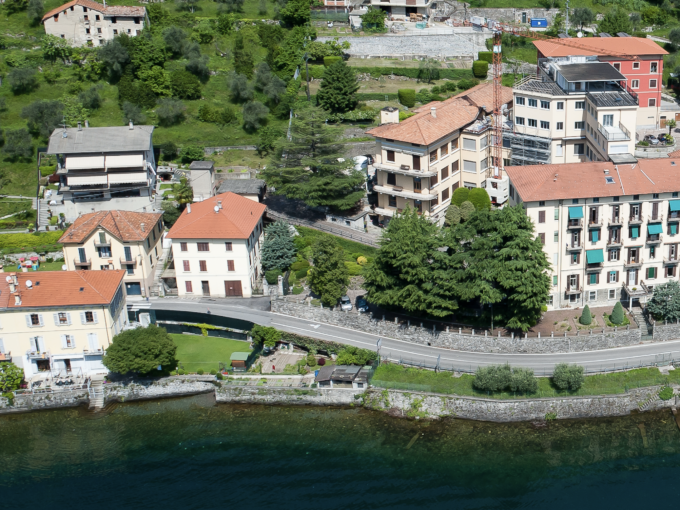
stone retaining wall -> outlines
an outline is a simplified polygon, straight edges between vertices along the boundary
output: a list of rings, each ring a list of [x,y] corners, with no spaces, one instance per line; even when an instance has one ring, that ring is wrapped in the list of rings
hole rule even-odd
[[[496,400],[423,393],[416,393],[397,390],[382,390],[374,388],[367,391],[363,399],[363,405],[371,409],[385,411],[395,416],[429,418],[453,417],[481,421],[505,422],[524,421],[543,421],[549,413],[554,414],[556,419],[594,418],[629,415],[632,410],[639,410],[639,403],[657,394],[661,387],[657,386],[632,390],[626,394],[586,397],[572,397],[545,399]],[[675,406],[675,398],[666,401],[657,399],[646,410],[650,411]]]
[[[585,334],[581,336],[529,337],[500,337],[461,333],[453,330],[445,331],[435,331],[415,325],[398,324],[374,319],[368,314],[348,313],[304,305],[284,300],[272,300],[271,311],[312,321],[325,323],[357,330],[376,335],[419,344],[472,352],[503,353],[554,353],[587,351],[635,345],[641,343],[641,334],[639,329],[624,329],[602,333]]]
[[[74,407],[89,403],[89,396],[87,390],[65,390],[52,393],[30,394],[17,395],[13,401],[13,405],[9,406],[9,400],[4,397],[0,398],[0,414],[18,412],[24,412],[47,409],[70,407]]]
[[[282,405],[318,405],[322,406],[339,405],[350,405],[359,404],[360,400],[354,397],[362,394],[365,390],[340,389],[304,389],[223,385],[216,390],[216,399],[218,403],[240,403]]]
[[[156,381],[145,381],[126,384],[119,383],[105,384],[104,386],[105,402],[117,401],[122,402],[129,401],[167,398],[200,394],[213,392],[215,389],[215,384],[211,382],[203,381],[187,378],[169,378]]]
[[[653,332],[653,337],[654,341],[659,342],[674,340],[680,338],[680,324],[668,324],[658,323],[654,325]]]

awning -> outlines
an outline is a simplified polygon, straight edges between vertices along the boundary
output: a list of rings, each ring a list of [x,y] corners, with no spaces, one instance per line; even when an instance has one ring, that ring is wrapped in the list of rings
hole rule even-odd
[[[147,181],[147,176],[146,172],[123,172],[119,173],[108,173],[108,180],[109,184],[113,184],[142,183]]]
[[[104,156],[70,156],[66,158],[65,166],[67,170],[99,169],[104,169]]]
[[[649,224],[648,227],[648,234],[654,235],[658,234],[662,234],[663,230],[663,228],[661,224]]]
[[[591,233],[592,238],[591,241],[595,243],[599,241],[599,230],[592,230]]]
[[[676,211],[680,211],[680,200],[670,200],[669,203],[670,207],[670,211],[674,212]]]
[[[106,173],[101,175],[79,176],[75,176],[67,175],[67,182],[69,186],[96,185],[107,185],[107,177]]]
[[[631,238],[633,238],[634,239],[639,237],[639,227],[635,226],[637,227],[631,227]]]
[[[569,207],[569,219],[576,219],[583,218],[583,207]]]
[[[673,235],[677,234],[678,232],[678,224],[676,223],[671,223],[673,224],[669,224],[670,230],[670,234]]]
[[[587,263],[589,264],[600,263],[604,262],[603,249],[597,249],[595,250],[586,250]]]
[[[144,160],[142,154],[134,154],[130,155],[124,155],[106,156],[106,168],[144,168]]]

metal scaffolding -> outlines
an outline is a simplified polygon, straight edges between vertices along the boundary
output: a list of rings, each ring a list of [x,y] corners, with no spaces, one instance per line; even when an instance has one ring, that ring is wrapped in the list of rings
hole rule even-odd
[[[522,166],[536,164],[546,164],[551,162],[551,139],[516,133],[504,132],[504,146],[511,148],[511,166]]]

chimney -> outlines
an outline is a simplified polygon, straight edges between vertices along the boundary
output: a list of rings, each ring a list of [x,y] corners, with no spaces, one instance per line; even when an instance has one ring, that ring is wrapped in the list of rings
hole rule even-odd
[[[132,130],[134,129],[133,121],[130,118],[129,123],[129,129]]]
[[[20,306],[21,304],[21,299],[19,294],[15,294],[15,306]]]
[[[89,128],[89,122],[86,118],[85,123],[85,128]]]
[[[399,109],[395,107],[386,107],[381,109],[380,116],[380,124],[399,123]]]
[[[217,203],[219,209],[222,209],[222,201],[220,200],[218,200]]]
[[[77,123],[77,127],[78,131],[82,131],[82,124],[79,120]]]
[[[12,293],[16,291],[16,287],[13,281],[10,281],[9,286],[11,294]]]
[[[12,274],[14,285],[18,287],[19,284],[17,275],[15,273]]]
[[[430,112],[435,119],[437,118],[437,109],[434,105],[431,109],[430,107]]]
[[[140,224],[142,232],[146,231],[145,230],[145,223],[143,222]]]
[[[191,212],[191,204],[187,204],[187,209],[186,207],[187,213],[188,214],[192,213]]]

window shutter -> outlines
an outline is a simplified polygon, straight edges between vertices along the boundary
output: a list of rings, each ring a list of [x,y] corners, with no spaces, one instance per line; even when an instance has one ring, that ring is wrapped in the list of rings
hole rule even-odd
[[[98,322],[98,316],[96,311],[94,311],[92,312],[93,316],[93,319],[95,324],[99,323]]]
[[[54,313],[53,315],[54,319],[54,322],[57,327],[59,324],[59,318],[58,313]]]
[[[580,275],[576,275],[576,288],[579,289],[580,287],[579,283],[580,277]]]
[[[577,261],[576,261],[578,265],[580,262],[580,253],[577,253]]]
[[[233,260],[229,260],[227,261],[228,265],[228,271],[235,271],[234,261]]]
[[[24,317],[26,317],[26,321],[27,325],[29,328],[32,327],[31,316],[32,315],[28,314]]]
[[[619,271],[616,271],[615,274],[615,280],[618,284],[619,280]]]
[[[539,217],[538,215],[539,223],[545,223],[545,211],[539,211]]]
[[[5,353],[4,343],[1,337],[0,339],[0,353]]]
[[[67,315],[67,325],[71,325],[72,324],[71,317],[70,313],[65,314]]]
[[[31,351],[35,352],[36,351],[38,350],[36,339],[36,337],[31,337],[30,340],[30,345]]]
[[[96,351],[98,348],[97,334],[95,333],[89,333],[88,336],[89,349],[92,351]]]
[[[81,324],[86,324],[86,321],[85,312],[80,312],[81,322]]]
[[[68,348],[66,337],[66,335],[61,335],[62,347],[63,348],[65,349]]]
[[[39,325],[42,326],[44,326],[43,316],[42,314],[38,314],[39,321]]]
[[[596,279],[595,283],[598,284],[599,284],[599,275],[600,277],[599,273],[596,273]]]

